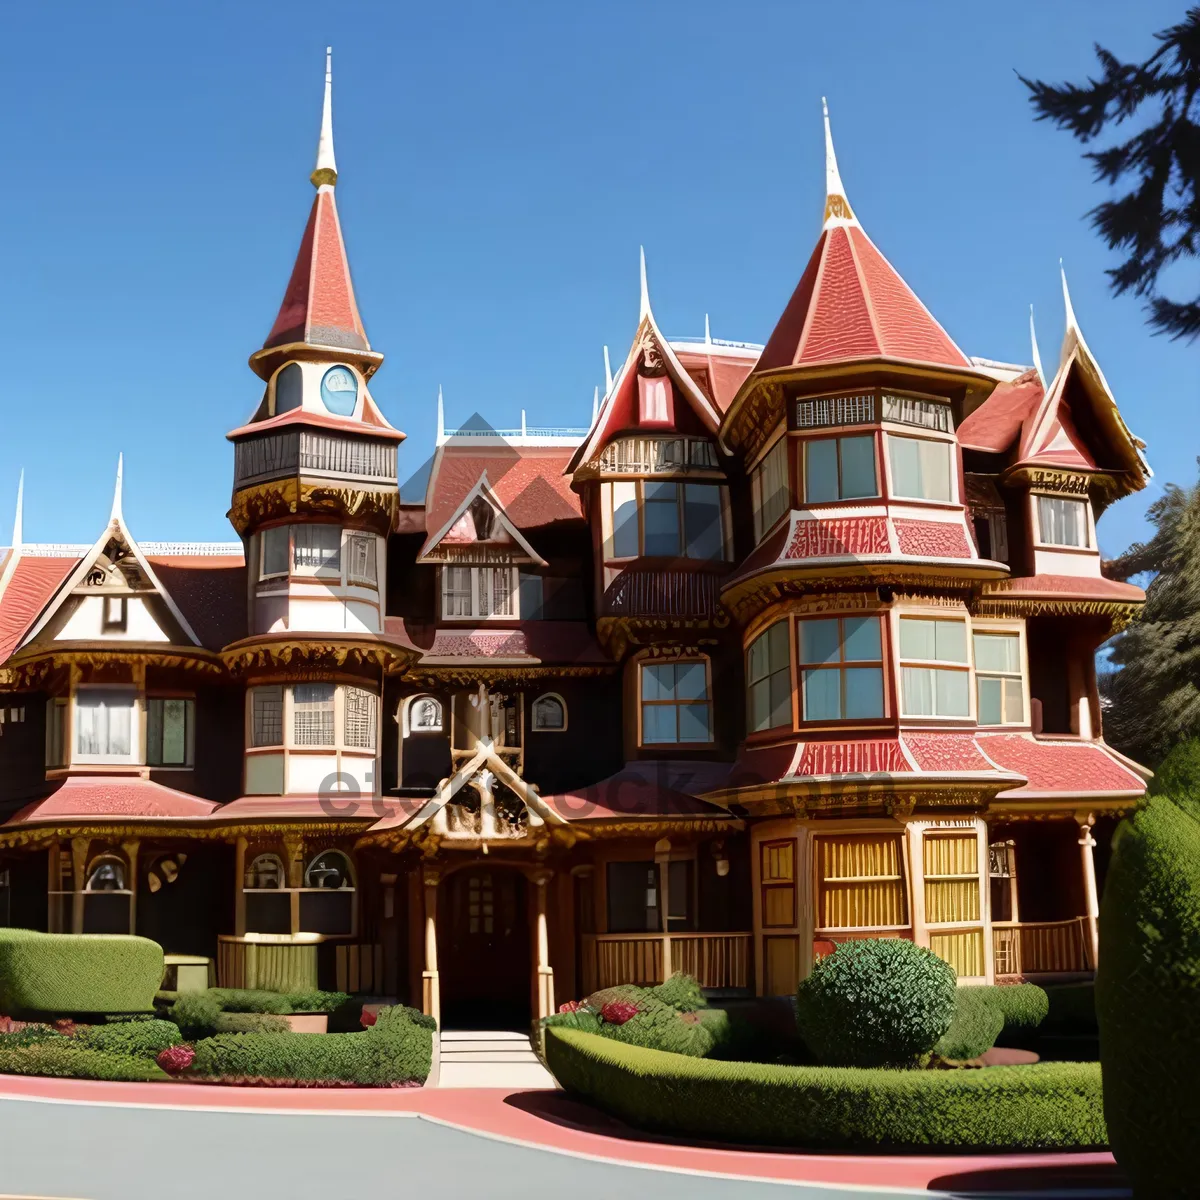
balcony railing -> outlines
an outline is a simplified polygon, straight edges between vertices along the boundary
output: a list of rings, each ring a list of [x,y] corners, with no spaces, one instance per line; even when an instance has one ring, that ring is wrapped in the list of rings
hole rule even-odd
[[[752,985],[751,962],[752,933],[746,932],[724,933],[698,933],[645,933],[584,935],[583,940],[584,993],[621,984],[655,985],[664,981],[664,954],[669,943],[670,973],[685,973],[694,977],[706,989],[749,989]]]
[[[240,487],[259,482],[300,474],[314,474],[336,478],[382,482],[395,485],[397,478],[397,450],[394,444],[301,429],[293,429],[240,442],[235,446],[235,486]]]
[[[1079,974],[1093,971],[1095,965],[1091,960],[1090,941],[1086,918],[1080,917],[1068,920],[1053,922],[1019,923],[993,923],[994,967],[996,976],[1023,976]]]

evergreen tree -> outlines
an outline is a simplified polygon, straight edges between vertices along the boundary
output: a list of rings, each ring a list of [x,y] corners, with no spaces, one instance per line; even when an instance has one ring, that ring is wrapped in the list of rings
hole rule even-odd
[[[1142,63],[1125,63],[1097,44],[1095,50],[1102,70],[1099,79],[1089,78],[1084,86],[1068,83],[1055,85],[1020,77],[1029,88],[1038,120],[1049,120],[1085,143],[1137,116],[1140,130],[1126,141],[1085,155],[1094,165],[1097,179],[1112,186],[1128,184],[1125,194],[1097,205],[1088,215],[1110,248],[1126,253],[1125,261],[1107,272],[1115,292],[1148,297],[1149,324],[1157,331],[1188,340],[1200,335],[1200,296],[1180,303],[1167,298],[1159,290],[1162,271],[1177,261],[1197,258],[1200,245],[1200,7],[1192,7],[1180,23],[1155,35],[1160,47]]]
[[[1171,484],[1147,512],[1156,532],[1148,542],[1134,544],[1121,557],[1106,565],[1106,573],[1121,580],[1150,573],[1146,603],[1139,617],[1112,645],[1110,659],[1113,668],[1102,677],[1106,737],[1114,746],[1138,760],[1154,767],[1177,741],[1200,736],[1200,485],[1186,490]]]

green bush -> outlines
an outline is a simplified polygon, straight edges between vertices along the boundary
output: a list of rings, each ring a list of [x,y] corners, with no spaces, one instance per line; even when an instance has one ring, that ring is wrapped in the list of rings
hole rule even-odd
[[[797,991],[797,1019],[799,1032],[818,1060],[829,1065],[867,1067],[912,1065],[922,1055],[930,1052],[951,1024],[956,1004],[956,974],[951,966],[932,952],[903,939],[863,939],[840,944],[830,955],[819,960]]]
[[[91,1049],[76,1038],[57,1035],[25,1046],[10,1046],[0,1037],[0,1073],[114,1081],[141,1081],[164,1080],[169,1077],[149,1058]]]
[[[553,1028],[546,1031],[546,1052],[551,1071],[562,1086],[635,1126],[675,1135],[816,1149],[1039,1149],[1099,1147],[1106,1143],[1099,1066],[1061,1063],[967,1071],[918,1071],[753,1064],[696,1059],[628,1046],[574,1030]]]
[[[650,989],[655,998],[661,1002],[681,1012],[694,1012],[708,1007],[703,991],[697,980],[687,974],[675,973],[663,983]]]
[[[377,1031],[386,1031],[395,1026],[401,1027],[410,1025],[433,1032],[437,1030],[437,1021],[433,1016],[411,1007],[403,1005],[393,1005],[380,1008],[377,1012],[375,1021],[372,1027]]]
[[[1043,1029],[1079,1035],[1095,1034],[1098,1030],[1094,982],[1088,981],[1070,984],[1051,985],[1045,989],[1048,1003],[1048,1010]]]
[[[963,988],[959,991],[978,991],[987,993],[989,1003],[1000,1010],[1004,1019],[1004,1028],[1007,1033],[1031,1033],[1045,1022],[1049,1009],[1048,993],[1042,988],[1033,984],[1013,984]]]
[[[218,1012],[207,1033],[291,1033],[291,1028],[286,1016],[281,1014],[252,1012],[222,1012]]]
[[[992,989],[984,987],[960,987],[957,992],[955,1013],[949,1027],[934,1047],[935,1053],[943,1058],[953,1060],[969,1060],[977,1058],[992,1048],[1005,1025],[1004,1013],[993,1002],[988,994]]]
[[[33,1022],[22,1029],[0,1034],[0,1048],[11,1049],[21,1048],[56,1039],[65,1036],[48,1025]]]
[[[1101,905],[1099,962],[1095,990],[1105,1088],[1105,1108],[1117,1160],[1132,1179],[1137,1196],[1194,1196],[1196,1185],[1195,1137],[1200,1121],[1200,993],[1200,808],[1198,787],[1177,801],[1158,795],[1118,829]],[[1172,752],[1162,770],[1169,777],[1185,773]]]
[[[75,1039],[79,1044],[91,1050],[126,1056],[153,1059],[159,1052],[183,1041],[179,1027],[171,1021],[147,1020],[108,1024],[88,1027],[76,1034]]]
[[[217,1003],[221,1011],[261,1013],[287,1014],[294,1011],[289,997],[283,993],[260,990],[221,988],[210,988],[201,993],[186,993],[193,995],[202,993]]]
[[[148,939],[122,935],[49,934],[17,929],[1,929],[0,934],[0,1011],[10,1015],[23,1012],[70,1013],[138,1012],[151,1010],[163,972],[163,953],[160,945]]]
[[[177,1025],[184,1040],[190,1041],[216,1033],[217,1020],[221,1017],[222,1010],[218,999],[212,995],[212,989],[204,991],[182,992],[168,1011],[169,1019]]]
[[[228,1033],[207,1038],[195,1043],[196,1057],[187,1074],[234,1082],[272,1081],[282,1083],[323,1084],[350,1083],[362,1086],[389,1086],[401,1083],[424,1082],[431,1068],[432,1034],[428,1028],[413,1021],[405,1011],[394,1015],[383,1009],[376,1025],[360,1033],[320,1034]]]

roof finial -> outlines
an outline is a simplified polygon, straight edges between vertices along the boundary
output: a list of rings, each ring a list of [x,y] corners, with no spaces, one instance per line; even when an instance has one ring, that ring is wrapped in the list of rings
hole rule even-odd
[[[593,404],[592,409],[592,422],[594,424],[598,417],[600,404],[600,390],[598,384],[594,390]]]
[[[1029,321],[1033,364],[1037,375],[1043,389],[1045,391],[1046,383],[1036,335],[1034,321],[1034,309],[1031,303]]]
[[[23,504],[24,470],[20,471],[13,528],[11,545],[14,551],[19,550],[23,542]]]
[[[115,482],[112,506],[110,517],[110,522],[117,521],[123,521],[122,505],[123,499],[123,453],[119,453]]]
[[[1068,333],[1073,330],[1077,332],[1079,328],[1073,308],[1066,277],[1062,258],[1059,259],[1066,320],[1066,329]]]
[[[605,393],[606,397],[611,392],[613,385],[613,377],[608,346],[604,344],[603,351],[605,374]]]
[[[332,126],[331,97],[332,76],[331,69],[331,47],[327,47],[323,108],[318,150],[315,169],[310,177],[314,186],[318,188],[325,185],[334,186],[337,178]]]
[[[825,140],[826,176],[825,228],[835,225],[857,224],[857,220],[850,205],[841,179],[834,148],[826,99],[822,97]]]
[[[704,325],[705,337],[705,345],[711,345],[712,343],[709,314],[706,312]]]
[[[650,313],[650,306],[644,245],[640,249],[640,304],[639,319],[645,319]]]
[[[442,386],[439,383],[437,401],[437,431],[436,444],[440,445],[446,440],[445,435],[444,406]]]

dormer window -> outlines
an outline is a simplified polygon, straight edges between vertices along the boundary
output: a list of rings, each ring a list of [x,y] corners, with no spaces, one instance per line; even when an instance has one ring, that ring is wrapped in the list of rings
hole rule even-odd
[[[303,371],[298,363],[290,363],[279,371],[275,379],[275,399],[274,414],[279,415],[302,407],[303,389]]]
[[[518,568],[514,566],[447,566],[442,567],[442,615],[444,619],[477,619],[512,618],[517,616]]]
[[[648,480],[639,481],[615,481],[604,486],[608,492],[606,503],[611,506],[605,515],[608,531],[605,550],[607,558],[663,557],[718,561],[726,557],[726,525],[724,487],[718,484]]]
[[[1078,548],[1089,548],[1090,544],[1087,501],[1080,499],[1039,495],[1037,499],[1037,514],[1039,530],[1039,540],[1042,544]]]
[[[347,366],[335,366],[326,371],[321,381],[320,388],[322,403],[330,413],[342,416],[352,416],[356,410],[358,386],[356,376]]]

